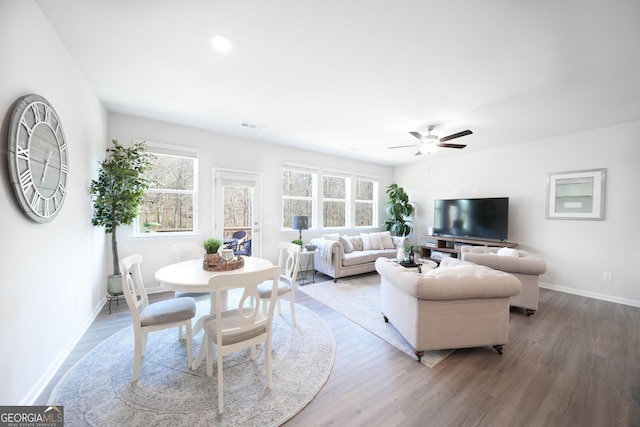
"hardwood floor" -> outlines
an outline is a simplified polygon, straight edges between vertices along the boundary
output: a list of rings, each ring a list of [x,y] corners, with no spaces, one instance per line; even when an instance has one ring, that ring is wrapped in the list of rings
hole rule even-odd
[[[512,309],[510,317],[510,339],[501,357],[490,347],[458,350],[432,369],[426,367],[376,336],[361,328],[323,304],[301,292],[296,292],[296,302],[317,312],[333,331],[337,345],[335,365],[328,381],[313,401],[284,425],[292,426],[535,426],[640,426],[640,308],[633,307],[541,289],[539,312],[528,318],[521,309]],[[72,365],[101,341],[130,324],[130,317],[125,303],[121,301],[110,316],[104,309],[35,404],[45,404],[53,386]]]

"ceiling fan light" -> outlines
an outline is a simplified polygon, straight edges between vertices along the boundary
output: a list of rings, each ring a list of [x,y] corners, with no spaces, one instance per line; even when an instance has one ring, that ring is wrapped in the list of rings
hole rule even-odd
[[[230,40],[226,36],[219,34],[215,34],[217,35],[212,36],[211,40],[210,40],[212,45],[216,51],[221,52],[227,52],[231,50],[233,46]]]
[[[439,148],[436,144],[431,143],[426,146],[426,150],[427,154],[433,154],[438,151],[438,147]]]

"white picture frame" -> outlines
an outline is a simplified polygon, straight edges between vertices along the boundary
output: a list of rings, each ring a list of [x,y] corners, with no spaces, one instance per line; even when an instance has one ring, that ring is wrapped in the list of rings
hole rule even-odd
[[[604,220],[604,209],[606,168],[596,169],[549,173],[547,179],[547,219],[597,220]]]

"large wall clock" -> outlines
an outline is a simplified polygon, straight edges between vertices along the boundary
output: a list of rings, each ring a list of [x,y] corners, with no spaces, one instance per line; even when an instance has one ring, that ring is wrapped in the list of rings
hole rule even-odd
[[[60,120],[51,104],[44,98],[38,95],[32,94],[20,98],[12,113],[9,129],[9,142],[8,159],[10,176],[19,205],[27,216],[36,222],[48,222],[54,219],[61,209],[66,196],[68,175],[68,149]]]

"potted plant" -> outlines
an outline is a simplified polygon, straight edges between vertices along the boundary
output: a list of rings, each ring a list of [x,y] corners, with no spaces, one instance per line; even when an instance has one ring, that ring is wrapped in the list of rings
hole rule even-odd
[[[138,215],[138,208],[145,199],[150,183],[144,174],[152,167],[153,156],[147,152],[143,142],[137,142],[127,148],[119,144],[117,140],[112,140],[113,146],[106,150],[106,158],[101,161],[97,179],[91,181],[90,192],[93,203],[92,225],[104,227],[107,234],[111,234],[113,268],[113,274],[108,276],[108,293],[113,295],[122,294],[121,278],[116,231],[119,225],[130,225]]]
[[[218,253],[219,248],[222,246],[222,240],[217,238],[209,238],[203,241],[203,246],[206,253],[204,257],[204,261],[208,264],[212,264],[220,262],[220,257]]]
[[[412,230],[412,221],[408,218],[414,213],[414,207],[410,204],[408,196],[403,188],[394,183],[387,187],[386,193],[390,199],[386,203],[387,206],[385,211],[387,216],[382,225],[388,231],[397,236],[406,236],[410,234]]]

